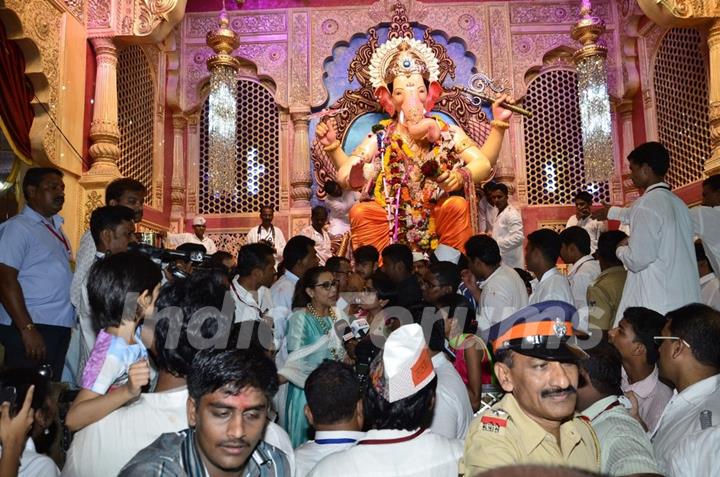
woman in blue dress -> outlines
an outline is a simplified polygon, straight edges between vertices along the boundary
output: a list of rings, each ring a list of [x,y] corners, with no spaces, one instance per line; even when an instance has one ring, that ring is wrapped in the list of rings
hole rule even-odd
[[[303,390],[305,378],[325,359],[341,360],[344,356],[343,348],[334,331],[334,325],[337,318],[334,307],[338,297],[338,282],[326,267],[314,267],[306,272],[296,285],[293,301],[293,312],[288,321],[287,339],[288,359],[286,367],[293,368],[293,373],[281,373],[287,376],[289,384],[286,408],[286,426],[294,448],[308,440],[309,424],[304,413],[304,408],[307,401]]]

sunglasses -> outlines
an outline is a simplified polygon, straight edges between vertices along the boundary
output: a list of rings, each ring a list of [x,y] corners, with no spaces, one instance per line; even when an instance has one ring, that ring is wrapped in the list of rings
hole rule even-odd
[[[326,290],[329,290],[333,288],[337,288],[339,285],[339,281],[337,280],[330,280],[332,281],[327,281],[313,285],[313,287],[320,287]]]
[[[691,349],[691,347],[689,343],[685,340],[679,337],[673,336],[654,336],[653,339],[656,345],[661,346],[664,340],[678,340],[689,349]]]

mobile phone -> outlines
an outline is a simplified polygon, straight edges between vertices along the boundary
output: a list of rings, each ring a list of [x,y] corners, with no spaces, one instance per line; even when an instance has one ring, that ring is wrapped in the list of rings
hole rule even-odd
[[[11,409],[15,407],[16,403],[17,395],[17,389],[13,386],[5,386],[0,389],[0,404],[7,402],[10,404]]]

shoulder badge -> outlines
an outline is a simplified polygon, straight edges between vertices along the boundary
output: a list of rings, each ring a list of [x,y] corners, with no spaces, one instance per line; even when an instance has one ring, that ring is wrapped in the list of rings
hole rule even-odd
[[[496,416],[491,414],[492,415],[486,415],[481,417],[482,430],[489,432],[498,433],[507,426],[507,420],[504,418]]]

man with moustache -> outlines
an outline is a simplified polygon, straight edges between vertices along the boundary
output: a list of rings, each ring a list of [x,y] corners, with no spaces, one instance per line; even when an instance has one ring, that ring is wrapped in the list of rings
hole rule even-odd
[[[150,445],[139,452],[119,473],[119,477],[152,476],[177,477],[291,477],[287,455],[262,439],[269,421],[268,413],[272,397],[278,388],[277,370],[272,360],[256,350],[230,349],[206,349],[195,355],[187,377],[187,417],[189,428],[179,432],[164,433]]]
[[[5,348],[5,365],[9,367],[31,367],[40,363],[50,363],[53,371],[53,379],[59,380],[75,319],[74,309],[70,301],[70,285],[73,275],[69,263],[72,257],[69,241],[62,230],[63,219],[58,214],[64,203],[64,185],[62,172],[55,168],[31,168],[26,173],[22,186],[26,204],[20,213],[0,225],[0,342]]]
[[[578,379],[578,361],[588,355],[575,344],[572,318],[576,311],[572,305],[558,301],[548,301],[527,306],[489,329],[489,342],[493,347],[495,358],[494,369],[499,382],[506,394],[500,401],[474,421],[466,438],[464,455],[460,462],[460,474],[470,477],[493,468],[521,464],[534,464],[566,466],[592,471],[600,470],[600,454],[598,441],[589,423],[575,414]]]

